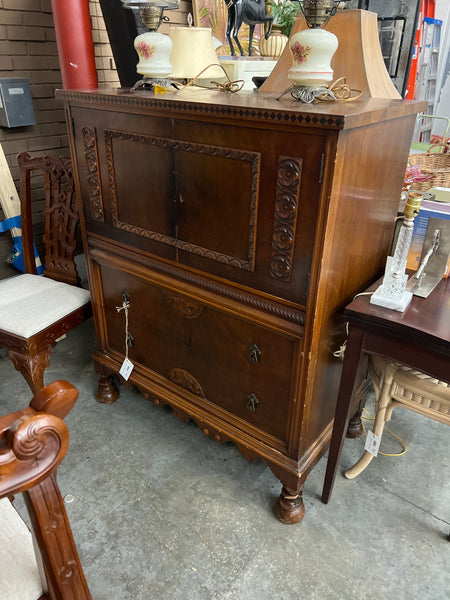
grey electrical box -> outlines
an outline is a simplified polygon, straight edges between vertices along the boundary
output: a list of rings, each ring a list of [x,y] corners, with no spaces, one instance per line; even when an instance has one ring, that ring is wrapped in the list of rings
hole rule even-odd
[[[0,78],[0,125],[8,128],[32,125],[36,123],[28,80],[25,78]]]

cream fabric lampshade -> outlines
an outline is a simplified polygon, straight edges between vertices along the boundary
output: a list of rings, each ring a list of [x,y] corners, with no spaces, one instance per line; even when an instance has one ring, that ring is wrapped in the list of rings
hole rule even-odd
[[[220,67],[218,58],[214,49],[211,30],[210,28],[200,27],[170,27],[169,34],[173,44],[173,48],[170,56],[170,60],[173,69],[172,78],[187,79],[193,79],[197,77],[205,67],[212,64],[219,65],[216,67],[211,67],[201,75],[201,81],[221,78],[225,75]]]

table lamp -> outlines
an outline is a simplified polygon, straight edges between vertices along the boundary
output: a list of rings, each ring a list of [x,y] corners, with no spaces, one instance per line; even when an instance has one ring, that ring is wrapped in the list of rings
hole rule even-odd
[[[134,41],[134,46],[139,58],[136,71],[144,77],[133,86],[132,90],[142,87],[149,89],[154,89],[156,84],[165,88],[172,84],[168,78],[172,73],[172,66],[169,59],[172,48],[172,42],[168,36],[157,31],[161,23],[169,19],[163,15],[165,9],[178,9],[180,0],[121,0],[125,8],[132,9],[138,9],[142,21],[148,31],[137,36]]]
[[[404,211],[404,219],[399,231],[395,249],[393,256],[388,256],[382,284],[378,288],[372,295],[370,299],[370,303],[402,312],[406,309],[412,298],[412,292],[407,290],[408,276],[406,272],[407,259],[412,237],[414,223],[414,219],[417,215],[419,211],[422,199],[421,194],[410,193]]]
[[[173,68],[172,79],[185,79],[198,81],[199,84],[206,85],[211,79],[224,78],[224,73],[220,66],[218,58],[214,48],[211,29],[206,27],[180,26],[170,27],[169,34],[173,44],[170,60]]]
[[[289,41],[289,47],[293,57],[293,65],[288,72],[288,77],[294,84],[291,94],[298,100],[310,103],[318,96],[325,94],[334,99],[334,96],[326,86],[333,80],[333,71],[331,67],[331,61],[338,47],[338,39],[334,34],[322,28],[326,25],[332,16],[336,13],[340,0],[300,0],[300,7],[304,15],[308,28],[292,35]]]

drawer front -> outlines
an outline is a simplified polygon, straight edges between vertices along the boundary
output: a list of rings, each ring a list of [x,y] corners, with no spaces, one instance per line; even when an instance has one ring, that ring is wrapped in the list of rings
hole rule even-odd
[[[130,305],[128,317],[132,344],[129,350],[129,358],[136,365],[143,365],[202,400],[214,404],[284,441],[288,414],[292,365],[299,340],[259,326],[185,295],[103,265],[100,270],[104,298],[107,339],[106,346],[125,354],[125,317],[123,311],[116,311],[122,302],[122,293],[126,292]]]
[[[325,141],[324,133],[303,133],[192,121],[73,108],[77,157],[86,223],[88,231],[175,262],[179,265],[305,306],[312,260]]]

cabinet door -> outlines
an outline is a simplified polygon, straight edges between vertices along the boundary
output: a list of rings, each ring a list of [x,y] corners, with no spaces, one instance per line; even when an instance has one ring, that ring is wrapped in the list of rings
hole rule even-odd
[[[76,151],[85,220],[87,231],[170,259],[175,259],[175,249],[164,241],[173,239],[176,234],[175,212],[176,206],[176,193],[174,173],[174,157],[171,143],[172,129],[170,120],[159,118],[74,108],[72,112],[74,121]]]
[[[102,264],[100,274],[103,292],[106,345],[123,355],[125,351],[125,316],[115,308],[121,304],[122,294],[125,290],[130,302],[128,325],[132,341],[128,356],[135,365],[135,373],[144,368],[147,380],[155,379],[172,390],[176,387],[198,405],[207,407],[214,405],[225,411],[223,418],[234,422],[238,419],[240,427],[252,426],[285,441],[293,363],[301,340],[294,332],[282,334],[268,326],[259,326],[235,313],[226,312],[198,298],[193,298],[180,291],[166,288]]]
[[[259,152],[242,151],[200,143],[193,144],[180,141],[175,150],[175,168],[177,191],[179,201],[177,209],[177,237],[180,242],[179,262],[186,262],[186,256],[194,255],[206,258],[202,263],[203,268],[211,268],[210,261],[216,262],[249,271],[253,271],[255,263],[256,228],[259,180],[261,165],[261,156]]]
[[[261,129],[251,124],[222,124],[140,115],[74,108],[77,156],[86,222],[88,231],[177,263],[181,267],[230,283],[290,301],[304,308],[306,304],[316,229],[326,132],[304,129],[291,130],[287,127]]]
[[[176,120],[174,124],[174,136],[178,143],[175,162],[177,192],[182,200],[177,212],[178,238],[182,242],[177,257],[178,263],[242,285],[305,305],[309,281],[318,210],[325,142],[325,133],[253,128],[247,124],[222,126],[210,123],[198,123]]]

